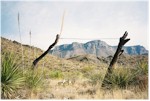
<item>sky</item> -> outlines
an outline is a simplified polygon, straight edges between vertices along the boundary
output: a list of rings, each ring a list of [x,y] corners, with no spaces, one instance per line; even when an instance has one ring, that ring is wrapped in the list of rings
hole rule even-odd
[[[31,30],[31,45],[38,47],[45,50],[54,42],[56,35],[60,33],[62,18],[63,13],[65,9],[65,14],[63,28],[62,33],[60,37],[63,38],[74,38],[91,39],[89,40],[81,40],[71,39],[63,40],[65,39],[60,39],[57,45],[65,44],[69,44],[73,42],[79,42],[84,43],[88,41],[98,39],[104,41],[110,45],[114,46],[118,45],[119,39],[124,33],[126,31],[128,32],[128,36],[131,40],[125,46],[141,45],[148,49],[148,0],[142,1],[109,1],[105,0],[101,1],[100,0],[96,1],[69,1],[65,0],[57,1],[50,1],[1,1],[1,36],[13,40],[20,41],[18,23],[17,16],[19,11],[20,23],[20,30],[22,42],[24,44],[30,44],[30,37],[29,33]],[[104,38],[111,38],[109,39],[102,39]]]

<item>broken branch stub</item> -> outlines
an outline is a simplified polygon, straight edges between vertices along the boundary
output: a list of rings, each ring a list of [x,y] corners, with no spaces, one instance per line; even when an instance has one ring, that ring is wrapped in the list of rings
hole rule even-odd
[[[126,38],[128,34],[127,30],[122,37],[120,39],[117,49],[111,62],[110,63],[109,67],[108,68],[108,73],[111,73],[114,66],[117,61],[118,57],[119,56],[125,51],[121,49],[123,48],[122,47],[131,39],[126,39]]]
[[[35,67],[38,62],[51,50],[58,42],[59,38],[59,35],[57,34],[56,38],[53,44],[51,44],[47,50],[40,56],[33,61],[33,67]]]

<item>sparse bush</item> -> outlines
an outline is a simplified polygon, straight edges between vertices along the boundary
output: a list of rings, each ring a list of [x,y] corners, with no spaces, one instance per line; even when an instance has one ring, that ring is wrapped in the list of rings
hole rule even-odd
[[[8,53],[4,53],[2,56],[2,63],[1,78],[1,97],[5,99],[5,98],[7,99],[13,97],[13,95],[17,93],[17,89],[20,88],[20,85],[23,84],[25,79],[24,78],[22,75],[22,73],[19,68],[19,63],[18,65],[15,61],[15,58],[13,54]]]
[[[148,63],[147,63],[143,61],[139,62],[137,67],[136,70],[136,72],[137,70],[139,74],[142,75],[148,75]]]
[[[90,79],[90,80],[93,85],[100,84],[102,83],[102,74],[101,73],[97,73],[95,74],[91,74]]]
[[[41,87],[42,85],[42,78],[41,74],[40,76],[38,72],[34,71],[30,70],[32,71],[27,70],[29,71],[25,74],[26,78],[26,81],[25,81],[27,88],[31,91],[29,92],[30,94],[30,98],[32,98],[33,93],[37,91],[37,89]]]
[[[115,71],[111,72],[113,73],[108,75],[107,76],[104,81],[104,83],[107,87],[108,85],[111,86],[112,88],[115,87],[124,88],[128,86],[128,85],[133,83],[134,81],[134,77],[135,79],[136,73],[134,72],[130,72],[132,71],[128,68],[117,68],[113,70]]]
[[[40,86],[42,82],[41,83],[42,79],[41,75],[38,75],[40,74],[33,72],[35,71],[28,71],[28,73],[26,75],[26,84],[29,89],[35,89]]]
[[[148,79],[147,74],[148,76],[148,64],[144,62],[139,62],[137,68],[117,68],[113,70],[112,74],[108,74],[105,79],[103,83],[108,87],[116,87],[116,86],[120,88],[124,88],[130,85],[134,85],[138,86],[139,84],[139,86],[143,85],[141,86],[146,87],[147,85],[147,83],[146,83]]]
[[[51,70],[49,74],[50,78],[52,78],[56,79],[63,78],[63,75],[61,71],[57,70],[52,70],[52,72]]]
[[[136,72],[136,75],[134,79],[135,83],[134,81],[134,85],[138,85],[141,90],[145,90],[148,86],[148,63],[147,63],[143,61],[141,61],[140,63],[139,61],[137,68],[133,70]]]
[[[86,66],[88,67],[84,67],[80,70],[84,73],[87,73],[93,70],[94,68],[90,66]]]
[[[78,79],[83,77],[83,74],[81,72],[77,71],[72,71],[70,72],[63,72],[63,77],[67,79]]]

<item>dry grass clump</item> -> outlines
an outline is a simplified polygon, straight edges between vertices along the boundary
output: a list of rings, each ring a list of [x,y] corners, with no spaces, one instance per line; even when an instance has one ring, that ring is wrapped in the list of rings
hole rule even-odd
[[[49,75],[51,79],[58,79],[63,78],[63,75],[61,71],[59,70],[53,70],[51,71],[50,71]]]

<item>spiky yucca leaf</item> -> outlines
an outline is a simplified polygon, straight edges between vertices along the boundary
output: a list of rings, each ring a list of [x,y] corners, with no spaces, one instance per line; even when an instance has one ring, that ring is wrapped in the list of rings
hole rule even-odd
[[[22,73],[19,69],[19,63],[18,65],[15,61],[15,58],[13,54],[9,53],[4,53],[2,56],[2,63],[1,78],[1,92],[2,90],[1,96],[2,98],[6,98],[7,99],[12,97],[14,93],[15,94],[17,91],[17,90],[22,83],[23,85],[24,79],[23,75],[22,77]]]

